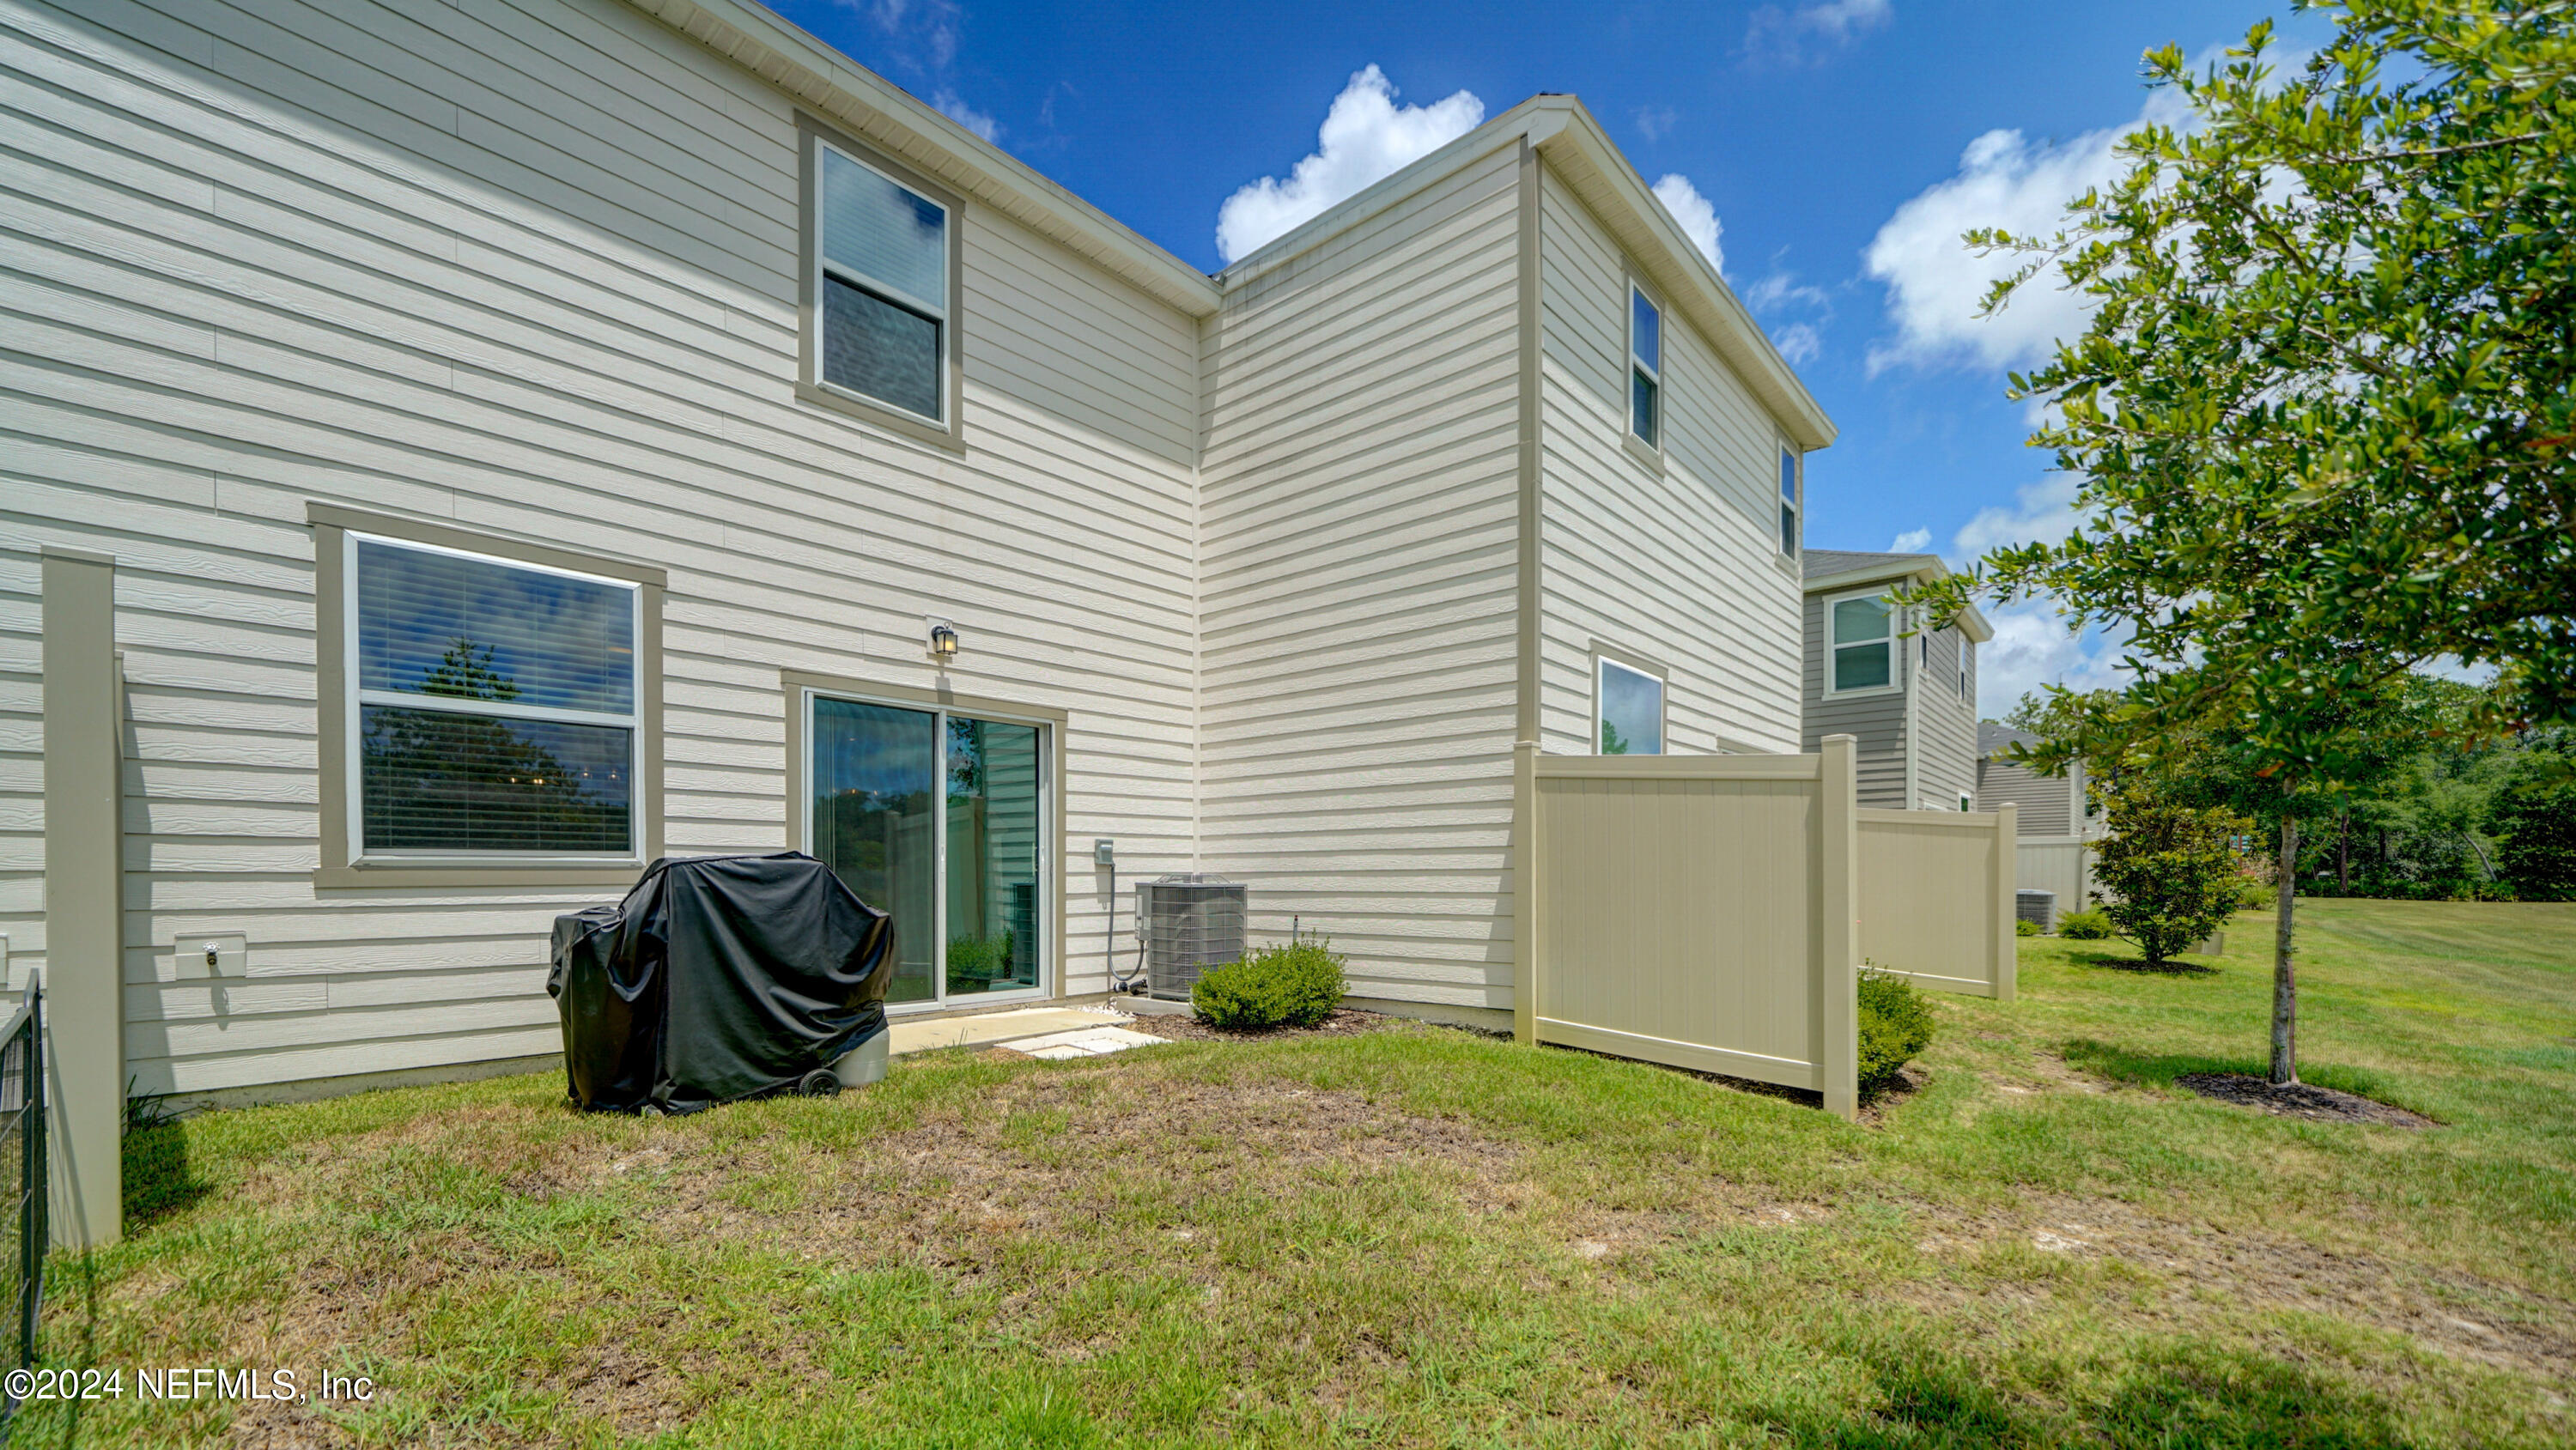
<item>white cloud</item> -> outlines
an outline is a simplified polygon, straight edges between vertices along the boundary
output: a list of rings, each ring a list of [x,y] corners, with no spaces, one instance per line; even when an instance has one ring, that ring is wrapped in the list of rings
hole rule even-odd
[[[1951,560],[1954,564],[1971,562],[2000,545],[2060,541],[2073,531],[2080,518],[2073,504],[2079,487],[2074,474],[2052,473],[2021,487],[2012,506],[1989,506],[1981,510],[1957,531],[1952,543]]]
[[[2025,236],[2051,237],[2064,226],[2066,204],[2096,186],[2107,186],[2127,169],[2116,148],[2127,135],[2150,122],[2177,124],[2185,120],[2186,104],[2170,90],[2153,92],[2137,120],[2087,133],[2061,143],[2034,142],[2015,129],[1990,130],[1967,145],[1956,173],[1901,205],[1864,251],[1864,274],[1884,284],[1894,335],[1871,350],[1872,372],[1891,365],[2025,367],[2045,359],[2057,339],[2081,333],[2092,309],[2089,300],[2043,275],[2024,285],[2000,314],[1983,320],[1976,315],[1992,282],[2013,271],[2022,259],[2005,255],[1976,257],[1961,239],[1971,229],[1996,225]]]
[[[1790,307],[1810,307],[1831,312],[1831,297],[1823,288],[1797,282],[1794,273],[1775,271],[1744,290],[1741,295],[1747,306],[1757,312],[1768,312]]]
[[[1655,143],[1671,132],[1677,121],[1677,114],[1671,106],[1639,106],[1631,113],[1637,129],[1647,142]]]
[[[1222,204],[1217,224],[1219,254],[1229,264],[1387,175],[1475,128],[1484,118],[1483,102],[1464,89],[1427,107],[1395,105],[1396,90],[1374,63],[1354,75],[1332,103],[1318,133],[1318,149],[1297,162],[1286,182],[1268,175],[1239,189]]]
[[[2074,635],[2053,604],[2040,600],[1982,609],[1995,635],[1977,650],[1979,718],[2001,718],[2024,695],[2049,683],[2076,689],[2124,688],[2130,675],[2120,664],[2120,649],[2095,628]]]
[[[1889,544],[1889,552],[1904,553],[1920,552],[1928,548],[1933,534],[1928,528],[1918,528],[1898,534]]]
[[[1982,607],[1996,634],[1978,653],[1980,718],[2000,718],[2026,693],[2048,683],[2079,689],[2120,688],[2128,681],[2117,644],[2095,627],[2071,634],[2055,601],[2042,599]],[[2074,503],[2079,483],[2073,474],[2051,473],[2018,489],[2013,504],[1983,508],[1955,533],[1946,556],[1953,567],[1965,567],[1990,550],[2006,544],[2063,540],[2081,520]],[[1929,530],[1919,530],[1903,537],[1929,539]]]
[[[1819,329],[1810,323],[1798,322],[1781,327],[1772,336],[1772,340],[1784,359],[1794,366],[1811,361],[1822,354],[1822,339]]]
[[[1721,274],[1724,266],[1721,244],[1722,227],[1713,206],[1686,177],[1677,173],[1667,173],[1654,184],[1653,191],[1680,225],[1685,235]]]
[[[933,107],[983,140],[989,142],[997,141],[1001,128],[993,116],[973,109],[951,88],[943,87],[934,93],[932,100]]]
[[[1764,5],[1751,14],[1744,44],[1745,53],[1756,58],[1795,62],[1803,58],[1809,44],[1838,47],[1847,45],[1860,35],[1887,23],[1893,15],[1891,0],[1810,0],[1790,11],[1777,5]]]

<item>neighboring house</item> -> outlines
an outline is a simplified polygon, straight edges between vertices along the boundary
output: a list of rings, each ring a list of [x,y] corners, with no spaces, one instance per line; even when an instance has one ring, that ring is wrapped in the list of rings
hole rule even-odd
[[[1993,723],[1981,723],[1977,729],[1979,797],[1990,805],[2009,800],[2018,806],[2019,834],[2025,838],[2099,835],[2097,813],[2086,797],[2086,774],[2081,758],[2072,762],[2063,776],[2047,776],[2009,759],[2012,745],[2038,746],[2041,736]]]
[[[1355,998],[1494,1021],[1511,1007],[1516,741],[1558,752],[1798,749],[1801,457],[1833,429],[1784,360],[1577,100],[1534,97],[1210,278],[759,6],[735,0],[0,1],[15,177],[6,218],[10,472],[0,524],[0,798],[10,963],[48,968],[63,1032],[89,1020],[85,985],[121,977],[124,1073],[145,1093],[377,1082],[536,1060],[559,1042],[543,972],[553,916],[617,896],[656,855],[808,848],[898,919],[898,1009],[931,1012],[1102,993],[1135,955],[1121,891],[1143,875],[1201,869],[1251,883],[1256,936],[1319,928],[1350,956]],[[118,737],[121,814],[39,795],[41,744]],[[46,695],[42,680],[115,649],[123,691]],[[47,859],[123,862],[110,881],[46,876]]]
[[[1991,638],[1991,627],[1972,606],[1951,625],[1929,630],[1889,597],[1896,589],[1945,577],[1948,571],[1935,555],[1814,550],[1804,559],[1804,661],[1802,749],[1813,750],[1824,736],[1847,732],[1858,737],[1859,798],[1863,807],[1960,811],[1992,808],[1979,789],[1976,646]]]

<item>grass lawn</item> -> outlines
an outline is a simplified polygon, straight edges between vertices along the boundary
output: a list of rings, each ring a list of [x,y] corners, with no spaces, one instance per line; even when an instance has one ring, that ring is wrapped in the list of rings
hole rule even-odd
[[[1922,1087],[1853,1126],[1801,1105],[1646,1066],[1408,1025],[1354,1037],[1172,1045],[1060,1065],[955,1052],[907,1062],[865,1094],[746,1105],[673,1122],[575,1116],[546,1076],[207,1115],[129,1139],[132,1239],[86,1262],[56,1257],[47,1362],[126,1369],[124,1400],[29,1409],[18,1444],[361,1443],[795,1446],[1672,1444],[2272,1446],[2569,1445],[2576,1431],[2576,907],[2324,902],[2304,909],[2304,1075],[2435,1117],[2433,1131],[2281,1119],[2179,1093],[2169,1080],[2197,1069],[2263,1070],[2269,926],[2244,917],[2211,972],[2155,976],[2124,968],[2125,944],[2025,940],[2019,1003],[1943,997]],[[137,1404],[133,1366],[283,1366],[373,1377],[371,1405]]]

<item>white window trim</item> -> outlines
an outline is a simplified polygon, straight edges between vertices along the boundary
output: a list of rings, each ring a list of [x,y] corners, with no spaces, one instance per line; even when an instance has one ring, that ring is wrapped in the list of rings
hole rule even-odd
[[[1787,464],[1791,473],[1794,493],[1781,495],[1775,502],[1775,507],[1786,507],[1792,516],[1788,539],[1775,539],[1775,550],[1781,558],[1796,559],[1803,554],[1803,532],[1804,452],[1783,441],[1779,445],[1779,459]]]
[[[1825,699],[1857,698],[1902,693],[1907,679],[1902,649],[1904,610],[1890,603],[1888,636],[1890,676],[1888,684],[1845,689],[1836,687],[1834,610],[1839,603],[1859,599],[1886,602],[1888,587],[1844,591],[1824,598],[1819,633],[1824,654],[1822,662]],[[1840,647],[1863,645],[1872,641],[1849,641]]]
[[[933,812],[933,850],[938,878],[933,891],[934,913],[933,996],[923,1002],[885,1004],[888,1016],[935,1015],[984,1005],[1052,999],[1063,953],[1063,916],[1056,899],[1064,887],[1056,875],[1056,785],[1062,720],[1042,715],[1024,715],[985,706],[959,707],[896,695],[807,685],[798,687],[803,762],[791,762],[790,781],[810,801],[814,788],[815,701],[829,699],[934,715],[932,780],[943,806]],[[947,718],[952,715],[1034,727],[1040,731],[1036,876],[1047,893],[1038,910],[1048,939],[1040,953],[1038,983],[1033,987],[950,998],[944,964],[948,939],[948,826],[944,792],[947,775]],[[813,812],[802,809],[799,850],[814,856]]]
[[[1668,350],[1669,313],[1660,301],[1632,276],[1628,278],[1629,305],[1623,318],[1624,355],[1620,391],[1625,415],[1625,437],[1630,444],[1660,455],[1664,450],[1663,439],[1669,432],[1670,415],[1668,392],[1662,381],[1661,355]],[[1650,440],[1637,432],[1633,384],[1636,371],[1643,370],[1654,388],[1656,437]],[[1635,323],[1637,302],[1641,299],[1654,311],[1657,321],[1658,360],[1651,366],[1638,359]]]
[[[342,532],[341,592],[346,618],[341,630],[343,707],[343,780],[349,867],[470,865],[628,868],[642,865],[647,803],[645,795],[646,707],[644,586],[634,581],[348,528]],[[431,553],[626,590],[631,614],[631,712],[621,714],[467,700],[361,688],[362,597],[358,577],[358,553],[361,542]],[[363,711],[364,705],[622,728],[629,732],[628,847],[624,853],[369,850],[364,836]]]
[[[1601,756],[1601,733],[1606,702],[1605,670],[1613,666],[1656,682],[1658,705],[1658,755],[1671,755],[1669,721],[1670,699],[1670,682],[1667,674],[1619,656],[1596,650],[1593,655],[1593,700],[1592,723],[1588,739],[1589,753]]]
[[[1958,797],[1958,808],[1961,813],[1973,813],[1973,795],[1968,793],[1961,793]]]
[[[958,222],[955,207],[818,133],[814,208],[810,223],[814,272],[810,283],[816,312],[811,341],[810,374],[823,391],[944,431],[951,427],[957,405],[949,360],[955,296],[959,284],[954,263],[955,250],[949,241]],[[932,303],[850,267],[828,260],[821,197],[826,153],[864,169],[939,209],[942,219],[942,268],[948,295]],[[829,381],[823,367],[827,324],[823,302],[826,276],[839,276],[850,284],[931,315],[940,328],[934,363],[942,415],[930,416]]]

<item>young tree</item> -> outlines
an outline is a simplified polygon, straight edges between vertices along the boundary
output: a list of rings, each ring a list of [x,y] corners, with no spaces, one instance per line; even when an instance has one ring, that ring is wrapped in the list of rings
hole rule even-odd
[[[2094,791],[2105,802],[2111,832],[2096,848],[2095,876],[2108,891],[2102,907],[2117,928],[2141,949],[2149,966],[2161,968],[2170,957],[2217,931],[2239,906],[2242,885],[2230,839],[2251,833],[2254,823],[2223,808],[2183,805],[2133,776],[2116,785],[2098,785]]]
[[[2064,541],[1997,550],[1975,569],[1914,592],[1944,615],[1980,593],[2060,598],[2076,627],[2099,621],[2126,633],[2136,682],[2118,724],[2132,740],[2216,719],[2233,731],[2253,776],[2278,788],[2281,859],[2272,1080],[2295,1081],[2293,914],[2300,795],[2342,777],[2351,736],[2344,715],[2415,666],[2443,654],[2495,667],[2494,724],[2576,719],[2576,482],[2576,118],[2576,8],[2546,0],[2300,0],[2300,8],[2340,10],[2334,41],[2287,80],[2265,63],[2271,27],[2259,24],[2225,64],[2196,75],[2172,47],[2147,57],[2148,76],[2187,100],[2187,124],[2143,126],[2122,144],[2131,168],[2117,184],[2073,200],[2068,229],[2050,238],[1972,232],[1970,244],[2026,254],[1987,307],[2047,273],[2094,301],[2090,326],[2012,392],[2051,407],[2034,440],[2080,479],[2081,528]]]

